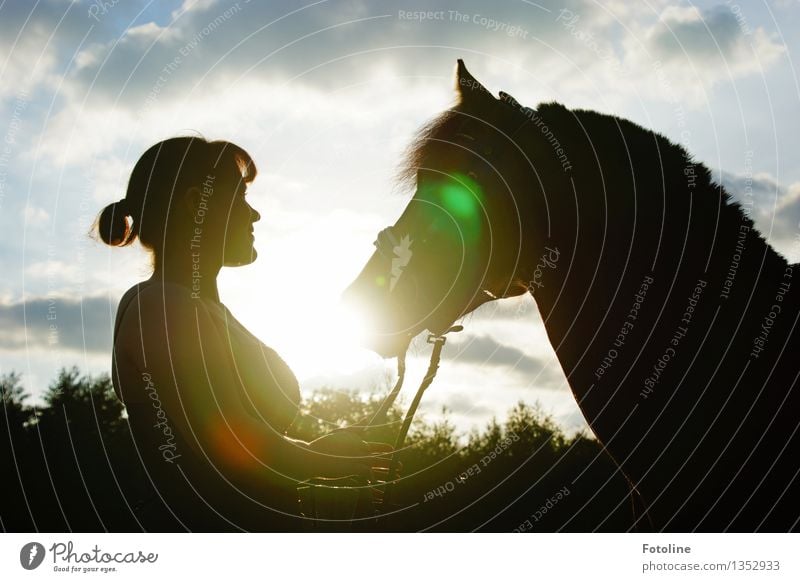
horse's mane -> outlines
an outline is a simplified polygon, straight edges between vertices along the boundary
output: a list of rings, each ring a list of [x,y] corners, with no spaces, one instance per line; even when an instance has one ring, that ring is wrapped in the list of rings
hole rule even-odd
[[[713,180],[711,172],[705,165],[695,160],[685,148],[662,135],[623,118],[582,109],[570,110],[555,102],[540,105],[537,111],[554,128],[571,128],[574,132],[577,128],[591,136],[594,149],[603,154],[612,156],[614,147],[619,150],[619,139],[623,137],[627,152],[637,164],[634,171],[654,178],[653,191],[661,193],[661,173],[666,176],[666,188],[669,196],[690,195],[684,170],[691,167],[696,180],[691,190],[698,220],[704,215],[709,218],[718,214],[720,230],[738,229],[741,224],[749,227],[748,247],[759,254],[765,252],[766,264],[778,264],[781,269],[787,264],[786,259],[771,247],[755,226],[749,215],[739,202],[735,201],[722,185]],[[655,146],[659,156],[651,156]],[[657,196],[651,198],[655,204]],[[648,199],[642,196],[640,202]]]
[[[397,182],[402,186],[414,187],[416,181],[418,168],[437,167],[440,140],[449,140],[455,133],[456,128],[464,119],[459,105],[445,111],[432,119],[420,128],[415,134],[411,142],[407,147],[397,171]]]
[[[635,167],[635,171],[658,179],[658,187],[653,189],[661,192],[661,173],[672,176],[673,185],[683,181],[683,187],[673,189],[687,192],[683,169],[692,166],[696,178],[693,203],[697,209],[714,216],[719,211],[720,227],[725,228],[738,228],[740,224],[749,227],[751,237],[748,246],[753,245],[765,251],[769,263],[787,264],[786,259],[771,247],[757,229],[739,202],[734,200],[722,185],[712,180],[710,169],[694,160],[684,147],[671,141],[662,135],[623,118],[582,109],[571,110],[556,102],[541,103],[535,111],[537,116],[543,120],[570,154],[571,160],[579,162],[584,155],[594,164],[596,155],[613,157],[618,152],[620,138],[624,139],[628,153],[652,152],[655,145],[658,152],[657,158],[643,156],[638,159],[645,167]],[[451,141],[465,119],[464,114],[488,118],[487,112],[466,111],[464,104],[459,104],[437,116],[420,128],[407,148],[397,172],[397,181],[401,186],[414,187],[418,169],[439,166],[443,142]],[[577,163],[574,172],[578,183],[583,164]],[[593,147],[589,152],[585,146],[586,135],[591,136]],[[538,127],[531,123],[526,131],[541,135]]]

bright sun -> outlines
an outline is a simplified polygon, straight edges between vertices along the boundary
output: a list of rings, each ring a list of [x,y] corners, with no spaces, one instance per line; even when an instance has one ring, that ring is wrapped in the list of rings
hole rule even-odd
[[[365,326],[359,310],[346,308],[340,300],[341,293],[358,271],[366,247],[362,238],[333,231],[337,221],[333,220],[328,235],[318,223],[312,238],[307,228],[284,234],[274,248],[267,248],[254,265],[259,271],[242,272],[239,284],[230,286],[232,304],[242,300],[243,309],[233,311],[256,336],[278,352],[293,370],[302,383],[304,379],[347,376],[366,369],[384,365],[384,360],[375,353],[364,348],[361,342]],[[320,240],[335,240],[339,248],[335,260],[320,260]],[[253,278],[262,279],[257,299],[242,290],[252,288]],[[314,282],[304,279],[302,265],[315,265]],[[285,280],[284,284],[276,285],[275,280]]]
[[[283,321],[279,319],[271,321],[271,325],[283,329],[280,353],[301,379],[329,375],[348,375],[374,365],[381,360],[376,354],[362,347],[361,340],[363,336],[364,324],[357,311],[345,309],[339,302],[317,302],[301,306],[304,324],[296,326],[296,320],[290,317]]]
[[[301,380],[315,377],[348,375],[375,365],[382,360],[376,354],[363,348],[360,342],[362,326],[357,313],[347,312],[334,301],[304,300],[295,297],[285,301],[280,310],[269,309],[250,317],[243,315],[240,319],[256,336],[278,352]]]

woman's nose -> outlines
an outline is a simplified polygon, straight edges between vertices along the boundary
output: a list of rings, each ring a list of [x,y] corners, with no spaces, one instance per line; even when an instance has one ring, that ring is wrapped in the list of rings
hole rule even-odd
[[[251,219],[253,223],[257,222],[261,219],[261,215],[260,214],[256,209],[251,206],[250,210],[251,212]]]

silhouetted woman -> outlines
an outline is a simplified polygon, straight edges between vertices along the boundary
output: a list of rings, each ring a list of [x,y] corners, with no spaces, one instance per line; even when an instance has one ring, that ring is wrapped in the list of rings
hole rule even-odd
[[[110,246],[125,246],[137,239],[152,253],[153,276],[129,289],[120,300],[114,331],[113,384],[126,408],[132,433],[146,473],[136,498],[129,501],[137,518],[146,530],[297,530],[296,482],[313,476],[364,475],[383,462],[371,455],[380,449],[346,432],[333,433],[311,443],[288,439],[284,434],[296,414],[300,396],[297,380],[283,360],[241,325],[220,300],[216,280],[220,267],[245,265],[255,261],[253,225],[261,217],[246,200],[247,185],[257,176],[254,162],[242,148],[225,141],[210,142],[198,137],[179,137],[160,142],[146,151],[133,169],[125,198],[104,208],[97,221],[98,235]]]

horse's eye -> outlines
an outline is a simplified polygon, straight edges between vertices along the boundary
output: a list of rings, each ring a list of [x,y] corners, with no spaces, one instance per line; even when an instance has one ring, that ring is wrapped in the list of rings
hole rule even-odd
[[[465,174],[453,172],[444,175],[439,174],[437,179],[427,179],[418,189],[418,199],[421,203],[419,218],[425,226],[429,238],[437,241],[471,245],[478,242],[484,223],[484,198],[482,190],[477,181]]]

